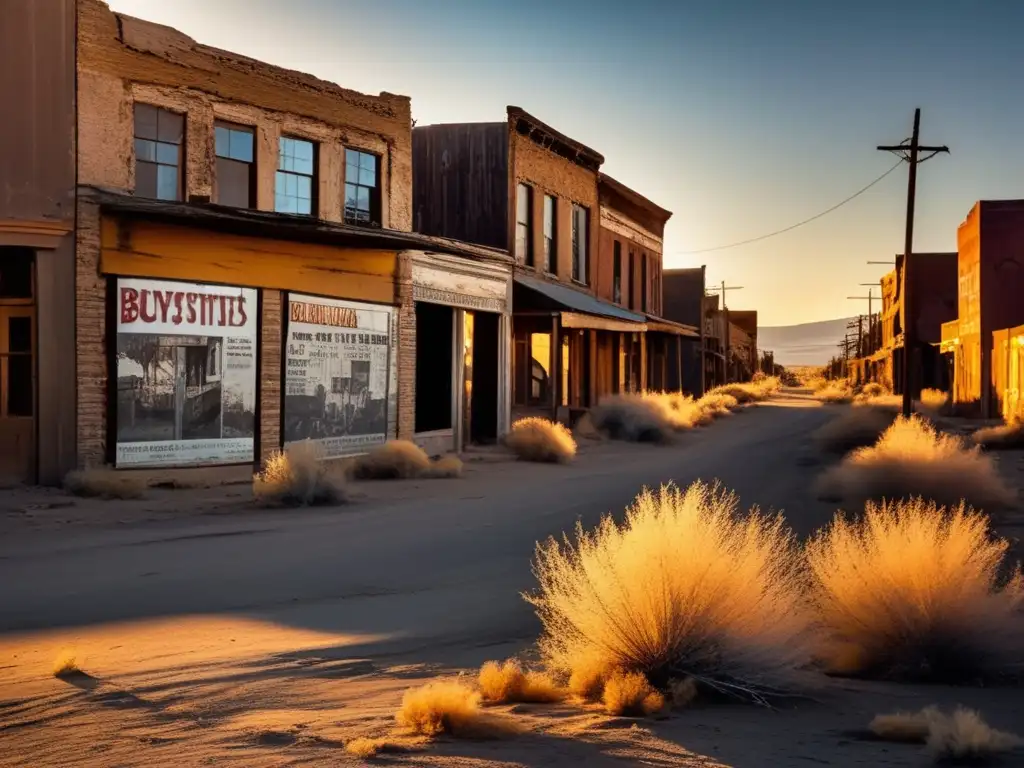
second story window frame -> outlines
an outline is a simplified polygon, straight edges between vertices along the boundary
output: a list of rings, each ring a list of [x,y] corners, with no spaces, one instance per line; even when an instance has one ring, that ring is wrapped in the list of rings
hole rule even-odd
[[[344,224],[363,226],[382,227],[381,155],[354,147],[345,147],[345,169],[344,186],[345,192],[343,216]]]
[[[622,304],[622,255],[621,242],[617,239],[613,241],[613,266],[612,299],[615,304]]]
[[[635,251],[630,247],[628,254],[628,285],[627,289],[628,307],[632,311],[635,307]]]
[[[649,289],[648,258],[646,252],[641,252],[641,270],[640,285],[641,293],[640,297],[641,305],[641,311],[647,313],[649,303],[648,299]]]
[[[558,250],[557,235],[557,198],[552,195],[545,195],[543,213],[544,270],[552,275],[557,273],[557,254]]]
[[[255,148],[255,128],[218,119],[215,123],[216,190],[216,202],[220,204],[240,208],[256,209],[257,205],[257,178]],[[243,174],[247,175],[244,180],[239,177]]]
[[[275,212],[316,217],[318,213],[317,204],[318,168],[318,146],[315,141],[297,136],[281,134],[279,141],[277,169],[275,175],[275,203],[274,208]]]
[[[135,102],[133,111],[134,123],[133,131],[135,158],[135,195],[170,201],[181,201],[185,199],[184,179],[186,118],[184,114],[146,103]]]
[[[533,267],[533,229],[532,222],[533,187],[523,182],[518,182],[516,190],[516,203],[515,208],[516,224],[514,245],[515,249],[515,257],[518,262]]]
[[[589,209],[574,202],[572,209],[572,269],[571,276],[573,281],[584,285],[588,285],[589,237]]]

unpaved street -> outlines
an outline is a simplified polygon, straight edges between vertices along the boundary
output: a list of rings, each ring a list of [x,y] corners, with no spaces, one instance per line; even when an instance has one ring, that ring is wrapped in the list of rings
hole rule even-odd
[[[0,766],[359,765],[340,748],[353,736],[387,734],[403,690],[419,681],[527,650],[539,627],[519,593],[534,586],[529,565],[535,541],[621,510],[643,485],[718,479],[741,495],[743,504],[781,509],[802,535],[829,520],[834,507],[813,499],[810,487],[817,472],[807,435],[834,413],[802,395],[788,394],[690,433],[671,448],[588,442],[572,466],[537,466],[508,461],[469,462],[464,479],[357,486],[355,503],[334,509],[265,512],[234,504],[223,514],[196,516],[186,507],[197,494],[180,491],[181,514],[150,521],[109,518],[97,506],[93,523],[14,528],[0,542]],[[385,764],[456,766],[628,765],[765,767],[816,764],[844,766],[910,766],[922,764],[920,749],[865,742],[854,736],[876,712],[958,702],[979,707],[994,726],[1012,729],[1023,699],[1014,691],[926,689],[823,680],[813,699],[780,713],[736,705],[699,705],[666,721],[632,722],[566,706],[515,709],[531,733],[511,741],[490,743],[443,741],[411,753],[386,756]],[[70,650],[89,677],[69,684],[52,678],[51,665],[61,651]]]

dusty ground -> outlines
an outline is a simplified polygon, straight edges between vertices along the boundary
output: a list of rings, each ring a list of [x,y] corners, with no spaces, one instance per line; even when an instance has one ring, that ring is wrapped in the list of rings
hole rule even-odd
[[[750,504],[783,509],[798,532],[807,533],[830,519],[832,507],[813,498],[810,487],[820,468],[806,438],[834,412],[800,395],[788,395],[691,433],[671,448],[587,443],[574,466],[531,466],[488,456],[468,463],[464,479],[357,485],[352,505],[317,511],[260,511],[248,506],[248,488],[153,491],[139,502],[86,502],[52,494],[10,492],[0,504],[0,766],[360,765],[341,748],[353,736],[387,734],[403,691],[418,680],[462,670],[527,649],[539,627],[518,593],[533,586],[529,563],[535,541],[625,507],[642,485],[719,478]],[[445,741],[377,760],[383,764],[463,766],[633,765],[676,766],[914,766],[926,763],[920,749],[868,742],[856,735],[877,712],[959,703],[980,708],[994,726],[1017,731],[1024,690],[918,688],[831,680],[783,712],[709,703],[658,721],[633,722],[570,707],[519,707],[514,716],[530,729],[523,737],[496,743]],[[51,677],[52,661],[68,648],[88,675],[66,682]],[[1004,454],[1000,467],[1020,485],[1021,455]],[[1002,521],[1012,536],[1020,519]]]

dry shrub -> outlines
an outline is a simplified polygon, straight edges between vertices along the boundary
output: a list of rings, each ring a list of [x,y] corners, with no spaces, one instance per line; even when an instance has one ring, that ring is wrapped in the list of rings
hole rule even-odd
[[[623,394],[606,397],[600,403],[589,411],[595,429],[612,439],[633,442],[669,443],[673,440],[674,432],[663,404],[655,399]]]
[[[973,433],[972,438],[973,442],[986,450],[1017,450],[1024,449],[1024,419],[1014,418],[1008,422],[998,426],[980,429]]]
[[[924,412],[937,415],[941,413],[946,407],[950,398],[950,394],[937,389],[923,389],[920,394],[919,405]]]
[[[605,437],[596,427],[591,413],[589,411],[581,416],[577,421],[572,430],[573,435],[577,438],[593,440],[601,440]]]
[[[833,672],[897,678],[960,680],[1020,673],[1024,658],[1024,582],[1019,569],[1001,579],[1008,542],[990,536],[986,517],[960,505],[951,511],[917,498],[900,503],[868,504],[862,519],[854,521],[840,515],[808,542],[805,554],[813,576],[813,595],[822,634],[821,657]]]
[[[354,478],[368,480],[376,480],[460,477],[462,470],[462,462],[456,456],[447,456],[433,463],[423,449],[409,440],[389,440],[385,444],[376,447],[357,459],[350,470]]]
[[[853,392],[845,382],[827,382],[825,386],[819,389],[814,392],[814,398],[826,404],[839,404],[851,402],[854,398]]]
[[[721,416],[730,415],[735,409],[739,407],[739,402],[734,396],[720,392],[709,392],[696,401],[697,406],[703,411],[716,418]]]
[[[715,395],[726,395],[734,398],[740,405],[751,403],[761,399],[758,395],[759,389],[756,385],[733,383],[719,386],[711,389],[708,394]]]
[[[605,658],[597,654],[592,654],[578,657],[572,660],[572,666],[569,672],[568,689],[571,694],[585,701],[597,701],[601,699],[603,693],[606,677],[611,670]]]
[[[76,496],[91,498],[130,500],[143,497],[147,486],[144,480],[138,476],[130,474],[109,467],[71,471],[64,477],[64,489]]]
[[[480,710],[480,694],[461,682],[451,680],[430,682],[419,688],[408,690],[404,695],[401,707],[396,714],[396,722],[417,734],[429,737],[433,737],[443,734],[466,738],[497,738],[513,734],[517,729],[506,720],[489,715]]]
[[[926,744],[931,755],[937,760],[957,760],[986,758],[1024,746],[1024,740],[1012,734],[992,729],[983,719],[978,712],[958,706],[951,716],[945,714],[932,705],[916,713],[899,712],[894,714],[876,716],[869,725],[871,732],[881,739],[892,742]]]
[[[54,661],[53,668],[53,676],[57,678],[66,678],[82,674],[81,670],[73,653],[65,649],[60,652]]]
[[[603,691],[602,702],[607,714],[619,716],[648,716],[663,710],[665,703],[664,696],[653,688],[642,673],[616,670],[606,680]]]
[[[858,395],[853,398],[852,405],[856,407],[871,406],[869,407],[887,409],[896,412],[900,411],[902,404],[902,396],[886,393],[877,396],[867,397],[862,394]]]
[[[616,670],[638,671],[660,685],[683,675],[701,676],[706,680],[740,680],[752,686],[789,687],[796,680],[794,670],[809,658],[808,633],[809,621],[803,600],[804,578],[794,538],[781,517],[763,515],[754,509],[747,515],[738,515],[736,495],[697,481],[683,492],[670,484],[655,494],[645,488],[628,510],[621,526],[607,516],[592,533],[577,525],[575,541],[550,539],[537,547],[534,569],[540,590],[524,597],[534,606],[545,628],[539,647],[551,670],[572,675],[569,689],[580,693]],[[606,670],[598,676],[592,667]]]
[[[346,501],[344,489],[339,479],[331,477],[322,460],[324,451],[318,444],[308,440],[289,445],[283,452],[277,452],[268,459],[262,471],[253,477],[253,492],[256,502],[263,506],[307,506],[337,504]]]
[[[683,679],[671,680],[669,686],[669,699],[673,708],[678,709],[684,709],[691,705],[698,695],[698,689],[695,679],[687,677]]]
[[[684,395],[680,392],[644,392],[641,397],[655,404],[671,428],[677,431],[683,431],[707,424],[714,420],[714,413],[704,408],[690,396]]]
[[[846,410],[839,416],[826,423],[813,433],[812,437],[818,448],[826,452],[844,454],[853,449],[874,445],[882,434],[896,420],[897,412],[885,408],[863,407]]]
[[[818,490],[823,497],[840,499],[853,503],[869,500],[908,498],[921,495],[942,505],[953,506],[963,500],[979,509],[992,510],[1012,503],[1015,497],[999,475],[991,459],[976,448],[968,448],[960,437],[939,432],[928,422],[915,415],[909,418],[899,417],[882,435],[874,446],[858,449],[849,454],[842,463],[826,471],[819,481]]]
[[[375,757],[380,753],[389,751],[393,746],[387,739],[381,738],[372,738],[360,737],[351,740],[346,743],[344,748],[346,753],[364,759],[369,759]]]
[[[506,444],[519,459],[534,462],[563,463],[573,460],[577,450],[577,445],[570,431],[562,424],[538,417],[529,417],[518,420],[514,423],[505,439]]]
[[[885,387],[876,382],[868,382],[861,387],[859,395],[867,399],[879,397],[886,394],[889,394]]]
[[[546,675],[536,671],[525,671],[517,661],[509,659],[503,665],[495,661],[486,662],[481,668],[478,679],[479,686],[485,700],[495,703],[552,703],[565,699],[565,691]]]

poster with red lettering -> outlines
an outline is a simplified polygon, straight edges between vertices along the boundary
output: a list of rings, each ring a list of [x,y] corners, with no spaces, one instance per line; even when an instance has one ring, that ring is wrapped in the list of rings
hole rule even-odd
[[[306,440],[317,441],[327,458],[360,454],[387,441],[389,407],[398,386],[391,360],[393,307],[294,294],[289,294],[285,361],[284,444]]]
[[[120,277],[117,281],[117,338],[116,361],[117,393],[116,434],[116,467],[176,467],[253,462],[254,450],[256,385],[257,293],[255,289]]]

